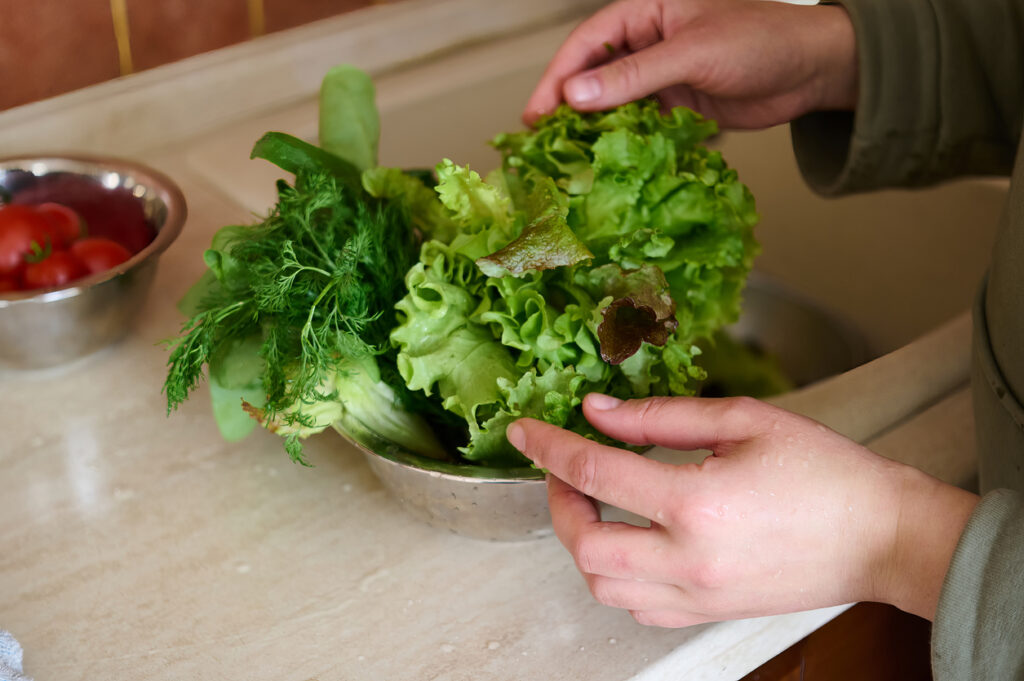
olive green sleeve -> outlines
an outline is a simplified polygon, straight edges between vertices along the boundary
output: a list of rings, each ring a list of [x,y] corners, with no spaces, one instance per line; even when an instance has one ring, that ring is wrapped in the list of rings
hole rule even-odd
[[[975,509],[958,543],[944,584],[932,633],[932,661],[934,678],[938,681],[974,679],[1024,679],[1024,494],[1002,489],[988,493]]]
[[[835,195],[885,187],[923,186],[956,176],[1009,174],[1024,118],[1024,0],[839,0],[853,21],[857,43],[859,92],[856,112],[823,112],[807,115],[792,124],[793,144],[802,173],[812,188],[822,194]]]

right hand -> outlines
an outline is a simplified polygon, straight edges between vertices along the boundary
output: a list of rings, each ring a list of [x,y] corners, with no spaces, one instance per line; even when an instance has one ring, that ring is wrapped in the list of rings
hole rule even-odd
[[[764,0],[620,0],[602,9],[578,26],[556,53],[528,102],[522,118],[530,126],[542,115],[551,113],[563,100],[579,111],[600,111],[656,93],[665,108],[684,105],[718,121],[723,128],[761,128],[784,123],[813,110],[852,109],[856,103],[857,79],[856,48],[852,23],[845,10],[838,6],[799,6]]]
[[[884,458],[812,420],[749,398],[660,397],[624,401],[591,393],[582,406],[588,421],[603,433],[626,443],[659,445],[681,450],[710,449],[714,454],[699,464],[670,465],[593,441],[541,421],[521,419],[508,426],[507,439],[539,467],[548,470],[549,507],[555,533],[570,552],[596,598],[606,605],[628,609],[641,623],[676,627],[705,622],[778,614],[864,600],[886,602],[926,618],[933,619],[949,562],[978,497],[905,465]],[[650,527],[604,521],[594,498],[651,520]]]

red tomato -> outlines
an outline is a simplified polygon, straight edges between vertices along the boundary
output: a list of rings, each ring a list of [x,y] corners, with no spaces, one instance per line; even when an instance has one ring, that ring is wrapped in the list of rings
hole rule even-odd
[[[27,264],[22,276],[22,282],[25,289],[46,288],[62,286],[88,274],[87,268],[69,251],[58,251],[37,262],[32,262]]]
[[[11,275],[13,276],[0,275],[0,294],[7,292],[18,291],[20,288],[18,277]]]
[[[81,217],[73,209],[58,203],[48,202],[35,206],[36,211],[45,217],[55,231],[60,237],[63,243],[69,244],[85,234],[84,225]]]
[[[85,267],[90,274],[108,270],[128,260],[132,255],[127,248],[112,240],[102,237],[87,237],[72,243],[69,250]]]
[[[0,205],[0,275],[8,275],[17,272],[25,262],[25,256],[35,252],[43,252],[48,246],[54,248],[56,237],[48,221],[30,206],[15,204]]]
[[[147,222],[143,202],[127,188],[121,187],[110,190],[95,180],[74,175],[56,174],[42,177],[31,187],[17,193],[16,197],[17,203],[40,204],[47,202],[55,202],[70,208],[80,216],[88,227],[89,236],[101,236],[109,238],[121,244],[134,254],[141,250],[155,238],[156,230]]]

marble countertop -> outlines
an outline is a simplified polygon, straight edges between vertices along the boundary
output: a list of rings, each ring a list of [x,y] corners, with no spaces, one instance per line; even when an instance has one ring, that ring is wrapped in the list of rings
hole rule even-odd
[[[640,627],[626,613],[596,604],[555,537],[510,543],[485,542],[444,533],[409,518],[372,474],[360,454],[330,432],[311,439],[306,446],[313,469],[290,464],[277,436],[261,431],[236,444],[220,439],[203,390],[168,417],[161,390],[167,353],[160,341],[174,335],[181,320],[173,305],[204,268],[200,255],[219,226],[248,221],[267,193],[262,174],[221,184],[210,166],[218,134],[130,152],[176,179],[189,201],[190,217],[181,236],[162,257],[147,305],[124,341],[73,364],[41,371],[0,371],[2,435],[0,449],[0,629],[9,629],[24,646],[26,672],[38,679],[284,679],[296,681],[470,679],[737,679],[834,617],[846,607],[673,630]],[[974,468],[968,368],[969,322],[966,313],[933,333],[858,369],[776,401],[821,420],[888,456],[912,463],[956,484],[970,484]],[[260,109],[231,128],[261,132],[270,112]],[[386,109],[401,116],[403,89],[385,89]],[[306,104],[284,112],[282,121],[300,120]]]

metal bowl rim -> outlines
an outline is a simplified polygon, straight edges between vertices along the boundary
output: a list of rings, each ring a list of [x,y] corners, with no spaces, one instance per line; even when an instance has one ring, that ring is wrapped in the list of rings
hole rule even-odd
[[[180,234],[187,216],[187,206],[183,193],[176,183],[163,173],[137,161],[116,157],[82,154],[54,154],[34,156],[19,156],[0,158],[0,170],[24,169],[30,163],[47,163],[55,165],[62,172],[89,174],[85,170],[107,170],[120,173],[131,172],[137,180],[136,186],[143,185],[154,190],[165,206],[167,213],[165,221],[158,229],[153,241],[125,262],[109,270],[84,277],[67,286],[29,291],[10,292],[0,294],[0,309],[14,305],[49,302],[77,296],[86,290],[116,278],[154,259],[171,245]]]
[[[509,468],[498,468],[465,464],[455,464],[418,455],[403,449],[393,443],[382,444],[381,451],[370,447],[339,428],[335,430],[347,441],[367,456],[376,458],[393,467],[405,469],[434,478],[439,478],[467,484],[524,484],[545,482],[545,471],[531,466]]]

